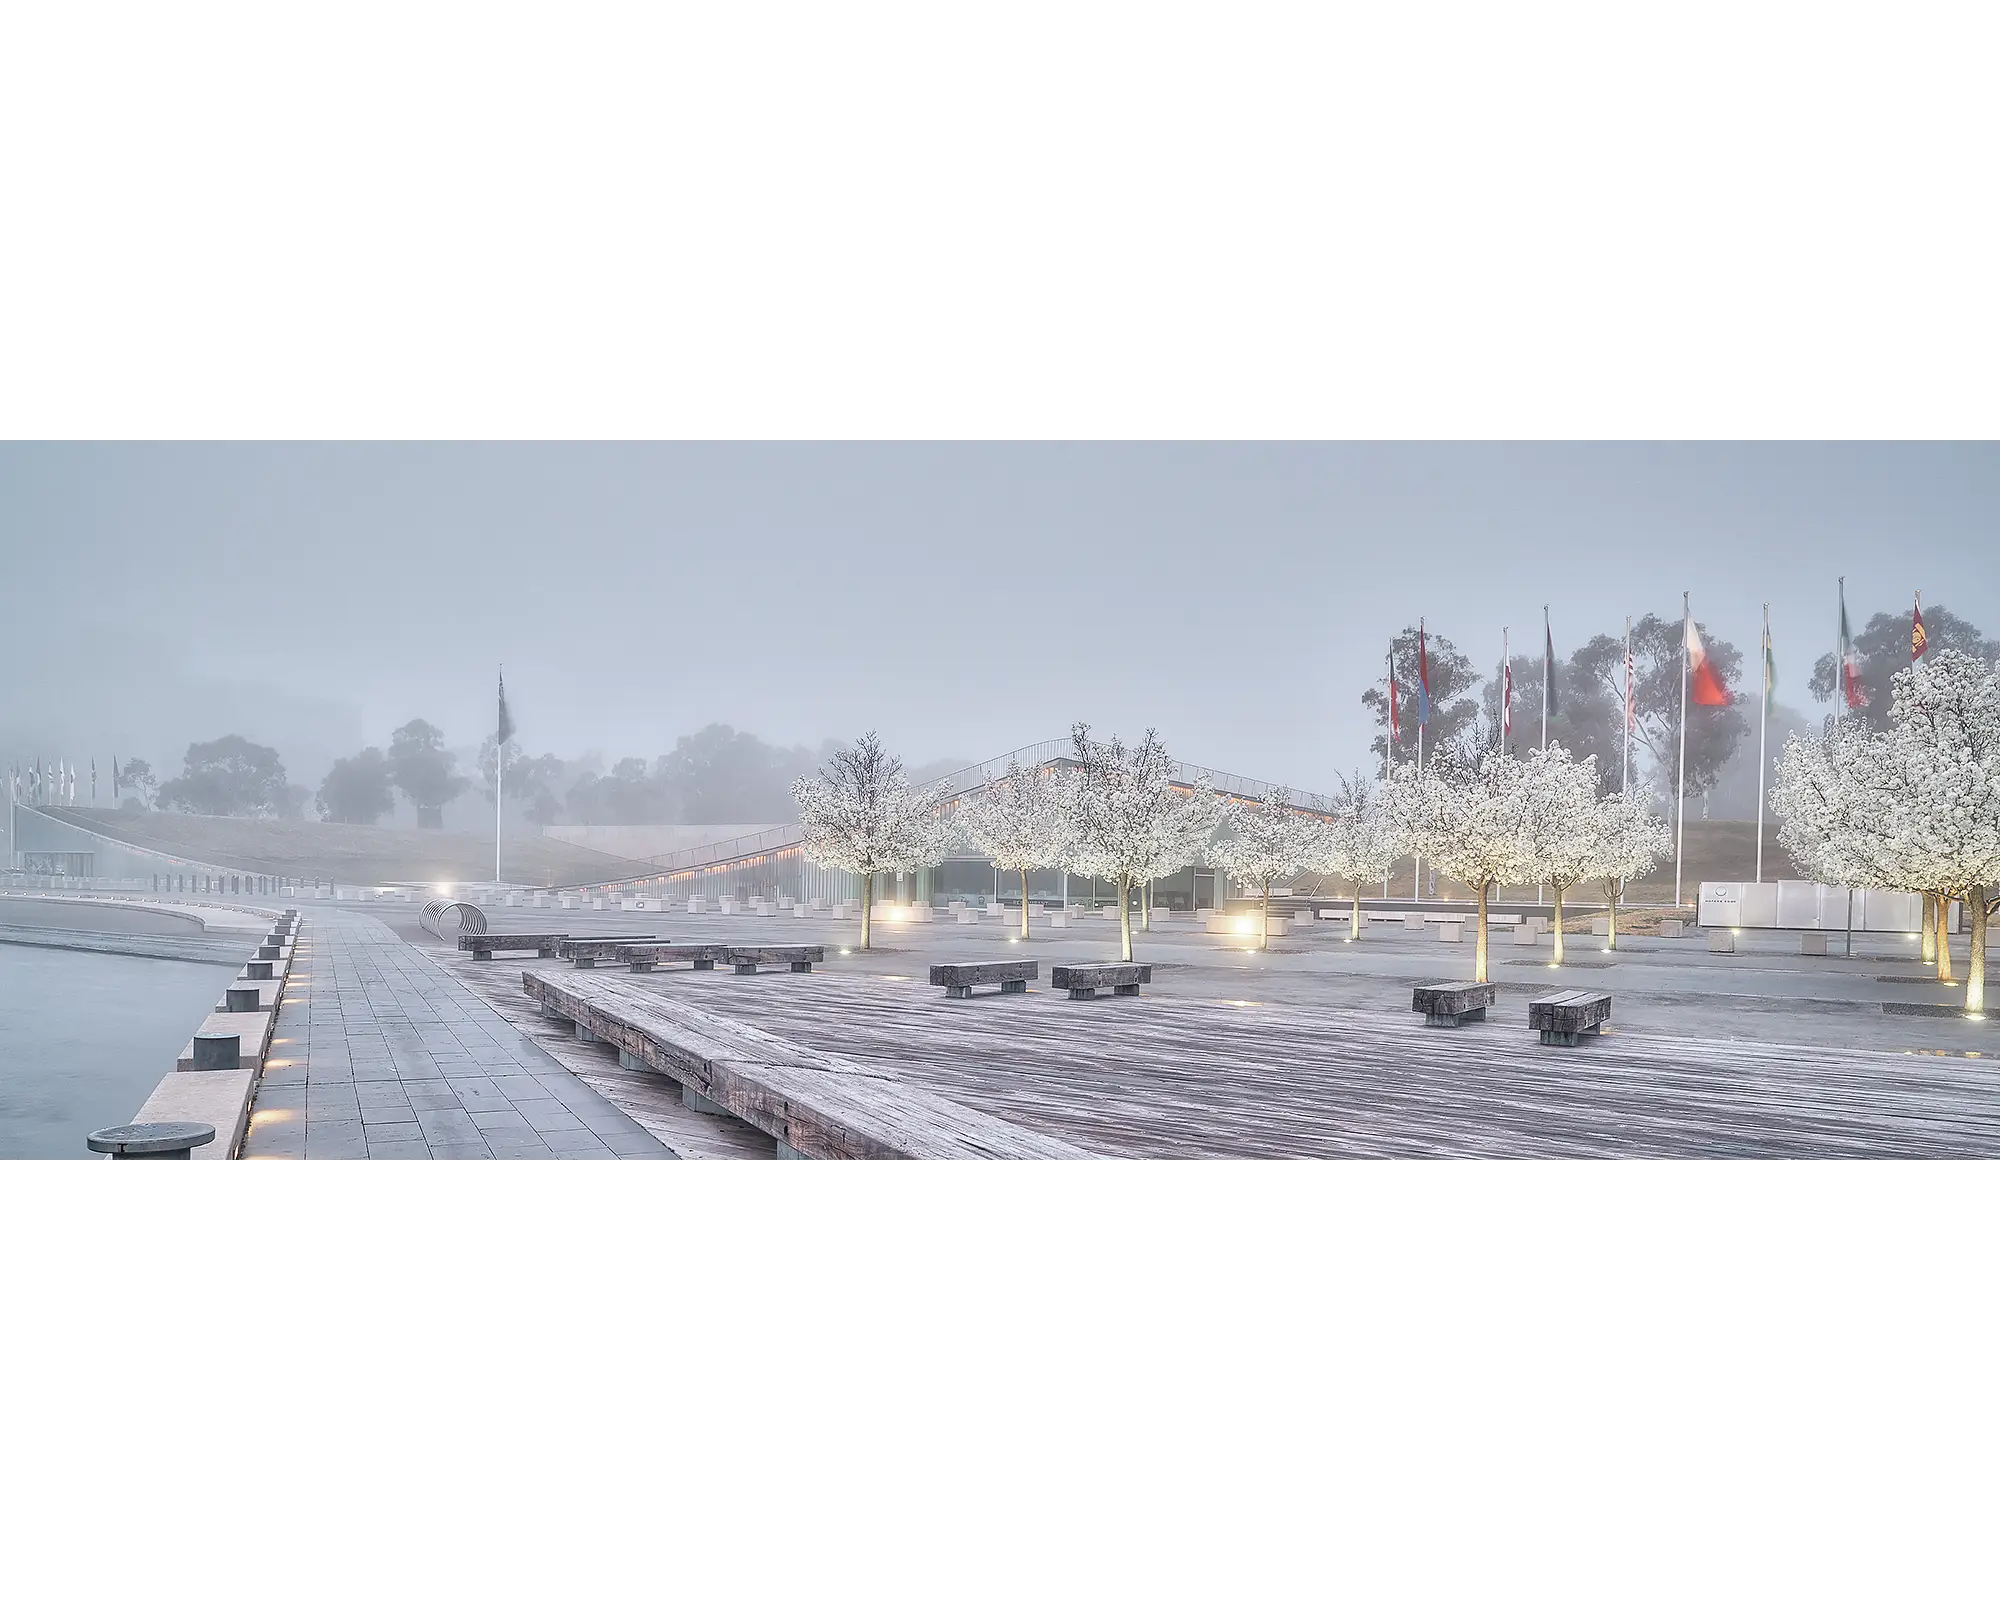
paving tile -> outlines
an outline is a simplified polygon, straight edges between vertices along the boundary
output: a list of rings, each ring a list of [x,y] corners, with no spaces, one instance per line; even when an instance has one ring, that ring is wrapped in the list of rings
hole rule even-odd
[[[362,1122],[370,1129],[383,1126],[408,1126],[415,1128],[419,1122],[417,1110],[407,1104],[386,1104],[373,1106],[365,1104],[360,1108]]]
[[[421,1138],[383,1143],[370,1143],[368,1157],[372,1160],[429,1160],[435,1158],[429,1146]]]
[[[511,1132],[531,1135],[535,1130],[519,1112],[510,1108],[503,1110],[477,1110],[469,1113],[483,1136],[491,1137],[495,1132]]]
[[[433,1142],[428,1146],[433,1160],[483,1160],[492,1158],[492,1152],[483,1142],[471,1143],[462,1142],[438,1143]]]
[[[611,1150],[622,1157],[651,1157],[671,1154],[655,1137],[635,1126],[635,1131],[628,1134],[624,1133],[598,1134],[601,1141]]]
[[[417,1119],[427,1138],[434,1144],[444,1140],[454,1139],[472,1141],[480,1138],[479,1131],[470,1114],[462,1110],[417,1110]]]
[[[539,1132],[561,1131],[590,1132],[574,1112],[554,1099],[516,1101],[515,1109],[530,1127]]]
[[[364,1124],[365,1139],[371,1148],[381,1144],[411,1142],[427,1142],[422,1127],[413,1120]]]
[[[575,1130],[538,1130],[543,1141],[550,1149],[558,1153],[584,1151],[598,1151],[608,1155],[615,1155],[604,1142],[589,1130],[579,1128]]]

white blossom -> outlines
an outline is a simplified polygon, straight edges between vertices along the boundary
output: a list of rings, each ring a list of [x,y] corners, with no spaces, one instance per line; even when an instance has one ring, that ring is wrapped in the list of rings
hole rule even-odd
[[[1522,762],[1496,751],[1486,753],[1474,769],[1443,758],[1419,772],[1409,765],[1395,768],[1384,788],[1389,810],[1408,845],[1446,873],[1473,888],[1477,897],[1475,981],[1487,980],[1488,923],[1487,906],[1490,892],[1501,883],[1527,881],[1535,867],[1527,816],[1536,796],[1524,777]]]
[[[1259,949],[1267,949],[1271,885],[1297,874],[1324,848],[1319,820],[1293,808],[1291,790],[1282,787],[1272,790],[1262,801],[1231,806],[1228,812],[1229,831],[1209,847],[1210,858],[1234,876],[1256,887],[1262,901]]]
[[[998,870],[1020,873],[1022,894],[1021,938],[1031,938],[1027,875],[1029,871],[1063,866],[1072,852],[1067,775],[1053,764],[1023,770],[1011,760],[1007,772],[961,803],[955,818],[969,844],[987,857]]]
[[[1117,739],[1093,740],[1086,724],[1077,723],[1072,730],[1074,764],[1066,789],[1071,841],[1069,870],[1115,881],[1119,896],[1122,958],[1131,960],[1129,899],[1132,885],[1155,875],[1161,856],[1164,829],[1178,802],[1172,786],[1173,761],[1154,730],[1148,729],[1140,744],[1128,748]]]
[[[1351,938],[1361,937],[1361,886],[1385,877],[1397,859],[1409,852],[1407,844],[1383,793],[1359,773],[1342,779],[1335,795],[1335,813],[1319,831],[1317,854],[1308,864],[1321,873],[1351,880],[1354,890],[1351,912]]]
[[[1553,889],[1554,959],[1560,965],[1565,956],[1564,899],[1567,891],[1585,878],[1596,874],[1600,846],[1595,757],[1577,760],[1561,746],[1552,744],[1533,751],[1519,763],[1528,798],[1523,819],[1523,839],[1529,863],[1528,876]]]
[[[1671,850],[1671,834],[1666,820],[1658,814],[1651,796],[1644,791],[1614,792],[1597,801],[1595,817],[1596,846],[1591,874],[1603,881],[1607,896],[1610,947],[1616,949],[1618,904],[1627,883],[1651,870]]]
[[[942,791],[913,792],[908,785],[901,760],[886,754],[877,735],[871,730],[851,748],[836,751],[818,775],[797,780],[791,788],[803,831],[803,854],[821,866],[856,873],[862,877],[862,947],[870,947],[873,875],[877,871],[910,869],[935,863],[949,852],[956,828],[944,812]]]

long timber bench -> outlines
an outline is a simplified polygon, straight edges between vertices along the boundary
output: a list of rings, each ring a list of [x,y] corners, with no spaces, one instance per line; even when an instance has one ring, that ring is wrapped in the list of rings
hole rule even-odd
[[[1110,989],[1116,996],[1138,996],[1141,984],[1152,982],[1151,964],[1127,963],[1087,963],[1052,967],[1051,986],[1066,991],[1072,1000],[1092,1000],[1099,989]]]
[[[578,968],[589,969],[601,958],[624,959],[623,951],[648,945],[661,944],[667,941],[621,937],[592,936],[588,937],[563,937],[557,941],[555,952],[558,957],[569,960]]]
[[[1541,1043],[1549,1045],[1572,1046],[1580,1044],[1589,1034],[1598,1033],[1611,1012],[1612,999],[1608,993],[1577,990],[1555,991],[1531,1001],[1529,1008],[1529,1027],[1539,1031]]]
[[[625,962],[633,973],[651,973],[663,961],[690,962],[695,970],[713,970],[717,960],[727,958],[730,946],[722,944],[682,944],[654,942],[621,944],[616,951],[616,958]]]
[[[817,945],[766,945],[760,946],[732,945],[727,947],[727,957],[737,974],[755,974],[761,966],[779,966],[793,972],[810,972],[813,966],[824,961],[824,947]]]
[[[474,959],[479,961],[490,960],[494,952],[502,950],[533,950],[543,956],[554,956],[564,936],[556,932],[528,933],[508,933],[460,934],[458,948],[472,953]]]
[[[565,1019],[590,1038],[617,1047],[623,1064],[661,1073],[681,1086],[691,1105],[703,1102],[773,1137],[782,1154],[835,1159],[1078,1159],[1089,1153],[1058,1138],[1003,1121],[849,1058],[787,1042],[763,1030],[711,1014],[663,989],[633,986],[623,979],[584,972],[524,971],[523,990],[549,1017]]]
[[[929,984],[944,987],[947,999],[970,998],[975,985],[998,984],[1001,994],[1024,993],[1028,983],[1038,977],[1039,963],[1033,960],[1008,960],[976,963],[951,963],[932,965],[929,970]]]

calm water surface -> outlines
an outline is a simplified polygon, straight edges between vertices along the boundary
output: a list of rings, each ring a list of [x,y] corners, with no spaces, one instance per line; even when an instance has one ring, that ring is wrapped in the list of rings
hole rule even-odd
[[[234,976],[230,968],[216,965],[0,944],[0,1159],[43,1158],[96,1159],[84,1144],[92,1129],[129,1121]]]

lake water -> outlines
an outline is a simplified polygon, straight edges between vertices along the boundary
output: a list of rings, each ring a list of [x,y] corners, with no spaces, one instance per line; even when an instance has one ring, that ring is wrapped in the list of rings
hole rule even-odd
[[[43,1158],[96,1159],[84,1144],[92,1129],[129,1121],[230,982],[233,970],[219,965],[0,944],[0,1159]]]

